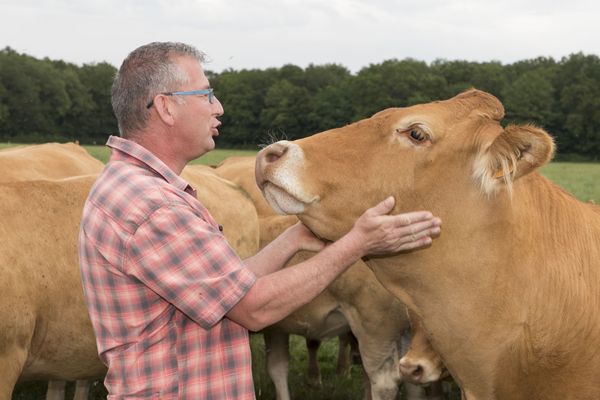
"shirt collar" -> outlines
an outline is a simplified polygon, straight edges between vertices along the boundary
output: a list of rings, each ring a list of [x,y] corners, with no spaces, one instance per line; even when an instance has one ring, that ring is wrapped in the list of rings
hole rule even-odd
[[[106,145],[113,150],[109,161],[118,161],[133,162],[143,166],[154,171],[165,179],[170,184],[183,191],[194,190],[187,182],[173,171],[163,162],[151,152],[142,146],[130,140],[120,137],[111,135],[108,140]]]

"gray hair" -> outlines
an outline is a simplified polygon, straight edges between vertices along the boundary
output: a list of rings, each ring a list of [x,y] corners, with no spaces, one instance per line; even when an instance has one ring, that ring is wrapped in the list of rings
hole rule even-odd
[[[178,56],[186,56],[194,58],[200,63],[205,62],[205,54],[194,47],[183,43],[173,42],[153,42],[138,48],[131,52],[123,62],[115,77],[112,88],[112,107],[118,122],[120,135],[126,137],[134,132],[142,130],[146,125],[150,112],[147,107],[148,103],[156,94],[175,90],[189,81],[187,74],[179,67],[174,58]]]

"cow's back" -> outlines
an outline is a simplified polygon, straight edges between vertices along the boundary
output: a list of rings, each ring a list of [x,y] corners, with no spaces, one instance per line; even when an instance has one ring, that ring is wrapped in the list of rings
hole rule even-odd
[[[93,157],[82,147],[74,143],[48,143],[38,145],[22,146],[0,150],[0,182],[7,182],[43,179],[59,179],[71,176],[99,173],[103,167],[103,163]]]

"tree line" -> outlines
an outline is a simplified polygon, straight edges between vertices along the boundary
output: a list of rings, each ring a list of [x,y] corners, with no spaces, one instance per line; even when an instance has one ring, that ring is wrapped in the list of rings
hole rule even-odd
[[[600,160],[600,60],[599,56],[576,53],[558,60],[542,57],[512,63],[437,60],[429,64],[415,59],[389,60],[368,66],[355,73],[338,64],[310,65],[304,69],[294,65],[286,65],[279,68],[228,70],[218,73],[207,70],[207,75],[225,109],[218,146],[256,148],[275,139],[295,139],[362,119],[388,107],[400,107],[447,98],[473,87],[492,93],[502,101],[507,112],[503,124],[529,122],[544,128],[556,138],[559,158]],[[0,141],[21,142],[36,142],[77,140],[81,143],[104,143],[109,135],[118,133],[110,102],[111,83],[117,68],[107,63],[77,65],[58,60],[38,59],[7,47],[0,51]]]

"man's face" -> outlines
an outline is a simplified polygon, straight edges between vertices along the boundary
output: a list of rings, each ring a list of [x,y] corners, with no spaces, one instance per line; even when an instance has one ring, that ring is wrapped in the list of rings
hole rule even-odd
[[[211,104],[208,95],[192,95],[184,97],[184,103],[176,105],[177,114],[176,123],[177,132],[184,145],[181,150],[187,162],[200,156],[214,149],[215,145],[214,139],[219,133],[218,128],[221,123],[217,118],[224,113],[223,107],[217,98],[213,97]],[[186,72],[190,79],[189,83],[176,90],[180,91],[187,91],[203,89],[208,89],[210,85],[201,65],[198,61],[190,57],[181,57],[176,60],[180,67]]]

